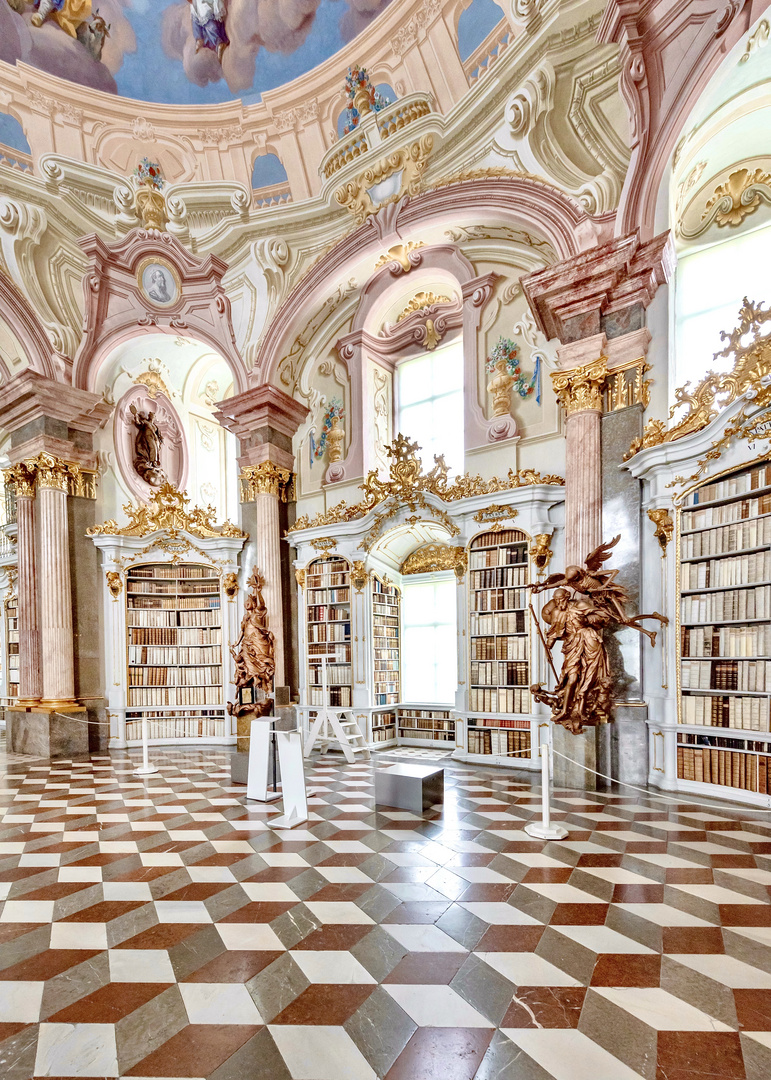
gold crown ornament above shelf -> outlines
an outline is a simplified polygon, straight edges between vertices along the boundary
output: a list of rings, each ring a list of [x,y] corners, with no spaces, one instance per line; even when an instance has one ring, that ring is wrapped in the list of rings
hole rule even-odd
[[[348,505],[345,500],[313,518],[306,516],[299,517],[287,532],[289,533],[335,523],[352,521],[363,517],[371,510],[391,497],[414,512],[416,506],[424,507],[424,494],[432,494],[447,503],[475,496],[516,489],[524,486],[543,485],[564,486],[564,478],[551,474],[543,475],[532,469],[515,471],[511,469],[503,480],[496,477],[486,480],[477,475],[461,474],[450,482],[449,469],[442,455],[434,456],[434,467],[427,473],[423,471],[422,461],[417,455],[419,445],[399,433],[393,443],[385,448],[390,460],[388,480],[380,480],[375,469],[371,470],[360,488],[365,496],[359,503]]]
[[[739,313],[739,325],[731,332],[721,332],[721,340],[727,341],[726,347],[714,354],[713,361],[721,358],[734,360],[732,370],[721,374],[710,370],[692,390],[690,382],[675,390],[675,403],[670,410],[669,420],[683,407],[687,410],[674,426],[668,428],[663,420],[649,419],[641,437],[633,441],[624,459],[628,460],[640,450],[674,441],[702,430],[725,408],[732,404],[743,395],[750,394],[751,398],[746,408],[755,408],[771,403],[771,388],[767,384],[771,375],[771,334],[761,335],[762,326],[771,320],[771,311],[763,311],[763,304],[751,302],[745,297]],[[752,337],[747,345],[742,343],[749,333]]]
[[[130,537],[143,537],[155,532],[163,531],[173,538],[185,531],[202,539],[219,537],[246,538],[247,534],[228,520],[219,525],[215,523],[215,509],[209,505],[205,508],[198,507],[188,510],[189,496],[165,482],[159,490],[153,493],[149,503],[137,506],[130,502],[123,505],[124,512],[129,518],[128,524],[121,526],[112,519],[88,529],[86,535],[114,535]]]

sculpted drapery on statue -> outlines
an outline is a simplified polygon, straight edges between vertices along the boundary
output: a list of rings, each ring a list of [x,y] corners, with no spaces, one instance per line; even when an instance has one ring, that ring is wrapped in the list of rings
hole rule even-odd
[[[602,544],[587,556],[583,567],[569,565],[564,572],[550,575],[544,582],[529,586],[534,593],[555,589],[554,596],[543,606],[542,615],[549,628],[545,639],[536,619],[536,623],[557,681],[553,691],[544,690],[542,682],[531,687],[534,698],[547,704],[552,710],[552,721],[578,735],[586,726],[594,726],[612,721],[612,679],[603,632],[614,625],[628,626],[646,635],[655,645],[656,633],[638,624],[642,619],[652,618],[666,624],[668,618],[658,613],[631,615],[627,614],[628,594],[615,580],[619,570],[603,570],[602,566],[621,537],[617,535],[611,542]],[[551,649],[558,640],[562,643],[562,670],[558,677],[551,658]]]
[[[163,440],[163,436],[156,421],[154,412],[146,412],[139,410],[132,404],[130,409],[137,432],[134,447],[134,466],[138,474],[151,486],[159,488],[167,479],[161,464],[160,453]]]
[[[272,690],[275,668],[275,642],[273,633],[268,629],[268,612],[262,593],[266,581],[255,566],[247,583],[248,592],[246,599],[239,640],[230,650],[235,663],[234,683],[239,692],[237,704],[228,703],[228,714],[238,716],[248,713],[258,715],[264,714],[263,704],[269,709],[273,702],[258,702],[258,696],[269,696]]]

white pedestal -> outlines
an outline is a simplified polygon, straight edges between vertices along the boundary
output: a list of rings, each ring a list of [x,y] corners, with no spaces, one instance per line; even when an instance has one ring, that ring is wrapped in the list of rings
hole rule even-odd
[[[307,795],[305,785],[302,738],[301,731],[278,731],[276,735],[281,773],[284,814],[270,821],[270,827],[290,829],[308,820]]]
[[[250,727],[250,737],[248,771],[246,799],[265,803],[277,801],[281,796],[279,792],[268,792],[268,781],[270,761],[271,725],[269,720],[252,720]]]

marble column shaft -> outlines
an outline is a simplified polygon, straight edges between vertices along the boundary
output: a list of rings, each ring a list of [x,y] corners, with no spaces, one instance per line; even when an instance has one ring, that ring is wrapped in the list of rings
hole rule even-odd
[[[67,491],[38,484],[38,511],[40,586],[39,592],[40,636],[42,668],[42,691],[43,703],[72,703],[74,699],[73,633],[67,511]]]
[[[586,556],[602,542],[602,472],[601,449],[601,411],[587,409],[568,416],[566,422],[565,530],[566,564],[582,565]]]
[[[38,628],[38,601],[35,547],[35,499],[34,495],[17,495],[18,608],[20,668],[19,673],[19,699],[24,702],[35,702],[39,700],[42,692],[40,655],[40,642]]]
[[[275,686],[283,686],[285,677],[283,623],[280,546],[279,501],[278,494],[258,492],[255,496],[255,511],[256,527],[255,544],[258,555],[258,566],[265,579],[263,594],[269,617],[269,629],[274,633],[275,647]]]

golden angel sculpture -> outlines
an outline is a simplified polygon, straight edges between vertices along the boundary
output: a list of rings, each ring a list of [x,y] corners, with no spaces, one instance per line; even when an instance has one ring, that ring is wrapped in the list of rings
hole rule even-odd
[[[236,644],[229,647],[235,663],[234,683],[238,691],[236,703],[228,703],[228,713],[237,717],[248,714],[258,716],[267,713],[272,705],[269,695],[272,690],[275,670],[274,647],[274,634],[267,628],[268,614],[262,593],[265,581],[255,565],[247,583],[248,593],[246,597],[240,636]],[[258,691],[262,691],[267,700],[260,701]]]
[[[549,628],[545,639],[536,618],[536,623],[557,681],[554,691],[546,691],[541,683],[530,686],[534,698],[549,705],[552,710],[552,721],[579,735],[586,726],[594,726],[612,721],[612,678],[603,631],[615,625],[628,626],[647,636],[654,645],[657,633],[639,625],[641,620],[652,618],[666,624],[667,618],[659,613],[627,615],[628,593],[615,580],[619,570],[606,570],[602,568],[621,536],[616,536],[612,541],[602,544],[587,556],[583,567],[571,565],[562,573],[553,574],[541,583],[529,586],[534,593],[555,589],[554,595],[543,607],[542,616]],[[551,649],[558,640],[562,643],[562,670],[558,676],[552,660]]]

